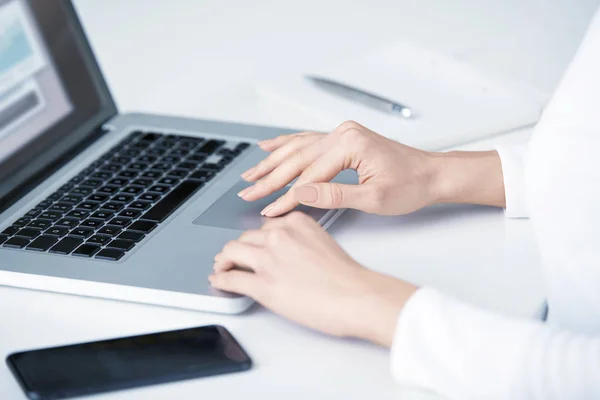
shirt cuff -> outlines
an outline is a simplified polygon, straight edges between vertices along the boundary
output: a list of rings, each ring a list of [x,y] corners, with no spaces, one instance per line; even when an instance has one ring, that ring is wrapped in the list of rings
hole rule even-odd
[[[391,352],[391,368],[394,378],[400,385],[432,391],[450,399],[497,399],[511,398],[511,390],[521,374],[518,367],[523,364],[523,355],[537,326],[524,321],[513,320],[479,309],[448,296],[432,288],[425,287],[420,289],[408,300],[399,316]]]
[[[525,145],[517,146],[500,146],[496,149],[500,157],[503,174],[506,204],[505,215],[509,218],[527,218],[529,215],[526,198],[526,193],[524,179],[524,174],[527,146]]]

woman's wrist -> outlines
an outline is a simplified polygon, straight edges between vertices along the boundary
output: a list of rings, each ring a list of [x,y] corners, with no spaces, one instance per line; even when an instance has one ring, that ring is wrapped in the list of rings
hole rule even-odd
[[[415,285],[406,282],[374,271],[367,270],[363,282],[366,288],[355,304],[352,317],[353,322],[348,336],[359,338],[389,348],[392,344],[399,315],[406,302],[418,289]]]
[[[464,203],[486,205],[500,207],[505,207],[505,199],[504,184],[501,161],[497,151],[468,152],[464,151],[453,151],[445,153],[430,153],[431,176],[430,183],[433,203]]]

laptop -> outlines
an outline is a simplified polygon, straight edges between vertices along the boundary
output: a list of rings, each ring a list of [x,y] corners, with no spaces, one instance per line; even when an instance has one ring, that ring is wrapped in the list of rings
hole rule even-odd
[[[266,156],[256,145],[257,141],[293,132],[277,128],[135,113],[119,114],[91,50],[72,4],[68,1],[26,0],[0,0],[0,285],[224,313],[240,313],[252,305],[252,299],[213,289],[207,279],[212,270],[213,258],[229,240],[237,238],[243,230],[259,228],[262,222],[259,211],[287,189],[254,203],[246,203],[235,194],[248,185],[239,178],[241,173]],[[299,207],[327,228],[343,211]]]

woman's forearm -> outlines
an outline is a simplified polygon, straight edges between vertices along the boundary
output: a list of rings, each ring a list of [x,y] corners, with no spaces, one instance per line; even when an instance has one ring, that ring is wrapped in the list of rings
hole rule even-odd
[[[500,207],[504,208],[506,204],[502,167],[499,155],[496,151],[469,152],[465,151],[455,151],[446,153],[433,153],[433,157],[435,168],[433,183],[433,192],[437,203],[467,203]]]

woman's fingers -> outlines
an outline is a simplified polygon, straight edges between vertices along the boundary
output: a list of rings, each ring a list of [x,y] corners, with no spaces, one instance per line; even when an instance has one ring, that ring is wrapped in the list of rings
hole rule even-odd
[[[313,135],[324,135],[315,132],[305,131],[307,132],[302,132],[294,134],[286,135],[282,135],[272,139],[263,140],[258,143],[259,147],[265,151],[271,152],[282,146],[291,140],[296,137],[302,136]]]
[[[289,191],[274,202],[263,209],[261,214],[270,217],[278,216],[288,212],[295,208],[300,203],[295,196],[295,188],[309,183],[322,182],[328,182],[332,179],[345,168],[345,162],[344,153],[335,147],[322,155],[318,158],[302,172],[299,178]],[[304,194],[309,203],[312,196],[317,196],[317,192],[311,193],[308,189]],[[317,201],[317,197],[313,201]]]
[[[221,252],[214,257],[215,261],[214,268],[215,272],[222,272],[230,270],[235,267],[239,267],[255,271],[260,268],[263,253],[263,249],[257,246],[242,242],[237,239],[226,244]]]
[[[287,137],[286,143],[276,149],[266,158],[260,162],[254,167],[249,169],[241,175],[243,179],[249,182],[255,182],[274,170],[274,169],[280,165],[289,157],[301,149],[319,140],[321,140],[323,135],[319,134],[312,134],[308,133],[303,135],[296,135],[291,137]]]
[[[255,299],[259,298],[262,290],[261,278],[255,274],[250,272],[235,270],[231,270],[231,271],[216,273],[209,276],[209,280],[213,287],[221,290],[251,297]]]
[[[254,201],[276,192],[298,177],[324,150],[324,146],[319,140],[305,147],[301,148],[297,151],[269,174],[252,186],[241,191],[238,195],[246,201]]]

